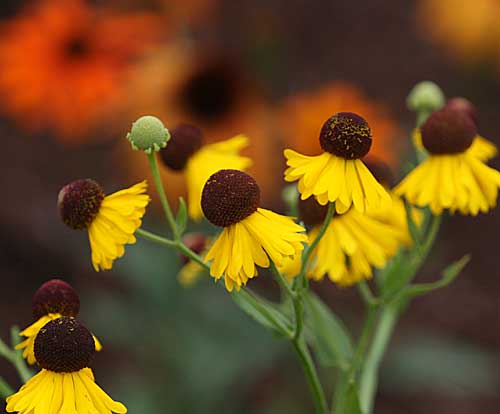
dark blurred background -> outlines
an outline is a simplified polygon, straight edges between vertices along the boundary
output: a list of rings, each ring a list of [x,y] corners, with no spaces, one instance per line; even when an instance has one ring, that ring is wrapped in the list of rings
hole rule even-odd
[[[60,188],[73,179],[91,177],[102,183],[108,194],[150,176],[143,155],[132,152],[124,137],[132,121],[145,113],[159,116],[170,129],[180,122],[190,122],[202,127],[207,141],[218,141],[243,132],[253,141],[248,153],[255,161],[251,171],[262,185],[266,207],[284,209],[278,195],[284,166],[280,151],[287,146],[318,154],[317,135],[324,119],[340,110],[355,111],[366,117],[374,129],[375,153],[390,163],[397,174],[406,159],[414,116],[406,110],[405,97],[415,82],[427,79],[439,83],[448,97],[465,96],[479,108],[480,133],[500,145],[500,27],[495,19],[500,13],[500,4],[494,0],[414,0],[315,1],[295,0],[166,0],[128,1],[36,0],[0,2],[0,125],[3,201],[0,205],[1,257],[0,336],[7,340],[10,326],[31,324],[31,296],[41,283],[56,276],[71,282],[81,294],[81,318],[106,346],[93,363],[98,381],[115,399],[125,402],[131,413],[309,413],[312,409],[306,385],[288,344],[275,339],[235,307],[229,296],[206,276],[190,288],[178,284],[179,257],[144,241],[128,247],[125,257],[117,261],[112,271],[97,274],[92,270],[87,235],[67,229],[59,219],[55,201]],[[446,263],[471,252],[473,260],[452,286],[415,301],[403,318],[383,365],[375,413],[498,413],[500,405],[500,275],[498,263],[499,210],[482,217],[448,217],[430,261],[419,278],[430,281]],[[338,289],[327,281],[314,287],[356,333],[364,310],[354,289]],[[161,232],[167,230],[155,199],[145,219],[145,227]],[[183,192],[183,177],[162,170],[168,191],[174,200]],[[266,294],[276,289],[264,272],[251,286]],[[0,360],[0,373],[15,387],[21,385],[12,367]],[[333,384],[332,372],[324,371],[325,383]]]

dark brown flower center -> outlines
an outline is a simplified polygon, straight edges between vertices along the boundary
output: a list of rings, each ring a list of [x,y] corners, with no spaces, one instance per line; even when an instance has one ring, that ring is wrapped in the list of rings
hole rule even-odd
[[[202,146],[203,138],[200,129],[190,125],[182,124],[170,131],[171,136],[167,146],[162,150],[160,152],[161,158],[165,165],[175,171],[179,171],[184,169],[189,158]]]
[[[80,303],[78,295],[71,285],[60,279],[53,279],[42,284],[38,290],[34,294],[32,302],[33,315],[36,320],[50,313],[57,313],[66,316],[75,317],[79,314]]]
[[[208,179],[203,189],[201,205],[203,212],[208,220],[215,225],[222,227],[226,227],[241,221],[256,211],[259,205],[260,199],[260,190],[256,181],[249,175],[241,171],[235,170],[220,170]]]
[[[39,331],[36,337],[34,345],[34,351],[36,360],[42,368],[55,372],[76,372],[88,366],[95,352],[95,343],[92,335],[86,327],[73,318],[63,317],[49,322]]]
[[[306,225],[311,226],[319,225],[324,221],[328,211],[328,205],[324,206],[320,205],[314,197],[310,197],[304,200],[299,198],[298,205],[299,217]]]
[[[477,133],[475,125],[469,115],[462,111],[458,111],[450,108],[446,108],[432,113],[421,127],[422,141],[423,145],[430,153],[440,155],[461,153],[468,149]]]
[[[58,205],[61,217],[64,223],[72,229],[86,229],[94,219],[98,213],[102,202],[105,196],[103,189],[98,183],[90,179],[82,179],[73,182],[63,187],[60,191],[58,197]]]
[[[340,112],[329,118],[324,124],[320,133],[320,144],[323,150],[348,160],[361,158],[369,152],[372,143],[371,132],[369,125],[363,118],[356,114],[348,112]]]

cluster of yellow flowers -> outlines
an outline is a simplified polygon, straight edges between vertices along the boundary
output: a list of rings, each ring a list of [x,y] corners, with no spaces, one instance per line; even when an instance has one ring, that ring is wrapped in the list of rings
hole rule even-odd
[[[98,340],[76,318],[80,308],[79,296],[68,283],[58,279],[52,279],[42,285],[36,292],[33,298],[33,313],[35,322],[20,333],[28,339],[18,345],[16,349],[23,349],[23,355],[31,365],[37,363],[42,370],[34,376],[15,394],[7,398],[7,412],[18,412],[22,414],[40,413],[55,414],[94,413],[106,414],[128,412],[124,405],[111,399],[95,382],[93,373],[89,366],[94,353],[103,348]]]
[[[299,220],[260,207],[260,189],[255,179],[243,171],[251,165],[250,159],[239,154],[249,141],[241,135],[222,142],[203,146],[203,133],[191,125],[181,125],[169,132],[156,117],[146,116],[136,121],[127,137],[134,149],[143,151],[148,155],[162,202],[175,239],[164,239],[139,228],[149,202],[145,181],[107,196],[101,186],[91,179],[77,180],[65,186],[59,193],[58,205],[63,222],[73,229],[87,229],[95,271],[112,269],[113,261],[124,254],[124,245],[136,242],[135,234],[186,251],[217,280],[223,278],[228,291],[240,291],[257,273],[257,267],[277,269],[291,279],[302,274],[313,280],[321,280],[326,276],[340,286],[348,286],[372,277],[373,268],[383,268],[402,246],[411,246],[412,240],[410,224],[421,226],[424,207],[437,216],[446,211],[470,215],[487,212],[495,206],[500,185],[500,173],[486,164],[496,153],[495,145],[478,135],[476,113],[471,103],[462,98],[454,98],[440,109],[431,113],[414,134],[414,142],[421,155],[421,162],[395,187],[390,170],[382,161],[367,156],[373,143],[370,125],[361,116],[350,112],[339,112],[327,119],[320,130],[319,143],[323,152],[312,157],[287,149],[283,152],[288,166],[283,176],[287,182],[297,182]],[[35,323],[20,334],[28,338],[19,345],[30,364],[37,362],[43,369],[16,394],[8,399],[8,412],[53,414],[58,413],[127,412],[124,406],[111,400],[95,385],[88,365],[90,357],[101,345],[75,318],[79,308],[78,298],[70,286],[61,281],[51,281],[41,287],[34,299]],[[185,173],[188,189],[188,207],[174,219],[160,181],[156,159],[157,151],[167,167]],[[223,229],[207,249],[204,259],[196,255],[180,240],[188,214],[194,221],[203,218]],[[70,341],[76,348],[66,348]]]

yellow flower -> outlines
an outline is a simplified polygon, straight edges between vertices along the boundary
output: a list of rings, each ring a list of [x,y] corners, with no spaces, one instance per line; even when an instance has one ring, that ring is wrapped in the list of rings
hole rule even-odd
[[[167,147],[160,152],[162,160],[166,166],[175,171],[183,171],[186,177],[188,192],[188,208],[189,216],[194,220],[199,220],[203,218],[203,213],[201,207],[201,199],[203,187],[210,176],[221,169],[227,169],[244,170],[252,164],[251,158],[240,156],[239,152],[248,145],[248,138],[242,134],[227,140],[211,144],[203,145],[203,137],[201,132],[198,128],[184,124],[171,131],[171,138]]]
[[[70,317],[76,317],[79,311],[80,303],[78,295],[71,285],[60,279],[53,279],[43,283],[33,296],[33,315],[36,321],[19,333],[19,335],[27,338],[16,346],[15,350],[23,350],[23,356],[31,366],[36,362],[34,352],[34,347],[35,339],[39,331],[49,322],[63,316]],[[100,351],[103,347],[94,335],[95,347],[96,351]]]
[[[396,194],[406,197],[410,203],[422,207],[429,206],[434,214],[441,214],[446,208],[452,212],[459,211],[463,214],[476,215],[480,212],[486,212],[495,205],[500,185],[500,173],[484,164],[472,151],[472,146],[477,134],[475,125],[471,118],[462,112],[447,108],[433,113],[421,127],[422,142],[429,155],[427,159],[411,172],[407,176],[395,189]]]
[[[73,229],[88,229],[88,233],[92,256],[92,263],[95,271],[111,269],[115,259],[122,257],[125,251],[124,245],[136,243],[134,233],[141,225],[141,221],[150,199],[146,192],[147,185],[146,180],[131,187],[106,196],[98,183],[89,179],[83,179],[72,182],[61,189],[58,198],[58,204],[63,222]]]
[[[493,158],[497,155],[498,151],[495,144],[478,134],[476,134],[468,151],[474,157],[475,157],[481,161],[486,162]],[[478,127],[478,112],[475,106],[468,100],[462,97],[454,97],[447,101],[445,108],[461,112],[464,115],[468,116],[477,129]],[[416,148],[423,150],[425,149],[422,143],[422,136],[420,130],[416,129],[413,134],[413,141]]]
[[[335,215],[311,256],[311,260],[307,270],[307,277],[316,280],[322,280],[326,274],[330,280],[341,286],[349,286],[363,279],[372,278],[372,267],[383,268],[387,262],[397,251],[404,239],[404,235],[400,230],[351,208],[347,213]],[[313,227],[309,232],[309,239],[312,243],[317,237],[326,213],[327,208],[320,206],[313,198],[303,201],[299,201],[300,216],[304,223]]]
[[[298,180],[298,189],[303,200],[313,195],[321,205],[325,205],[329,202],[335,202],[337,213],[343,214],[353,205],[358,211],[363,212],[378,208],[391,201],[387,192],[376,180],[360,159],[368,153],[371,146],[371,133],[367,122],[356,114],[344,112],[335,115],[326,121],[321,130],[320,137],[320,143],[324,153],[317,156],[307,156],[288,149],[284,152],[289,167],[285,172],[285,180],[289,182]]]
[[[92,413],[107,414],[116,413],[123,414],[127,412],[126,406],[113,400],[95,383],[93,374],[88,365],[95,350],[94,341],[89,331],[81,324],[73,318],[62,317],[47,323],[40,331],[35,341],[35,351],[36,359],[42,368],[40,372],[32,378],[15,394],[7,398],[6,412],[16,412],[20,414],[85,414]]]
[[[227,291],[238,290],[247,283],[248,279],[253,278],[257,275],[256,265],[262,267],[269,267],[270,259],[278,266],[282,266],[286,258],[292,258],[303,250],[303,242],[307,241],[307,236],[303,234],[304,228],[294,222],[293,218],[284,216],[259,207],[260,195],[259,187],[254,179],[241,171],[233,170],[221,170],[211,176],[204,186],[201,205],[206,218],[212,223],[224,228],[204,258],[208,262],[212,261],[210,268],[210,274],[218,281],[223,275]]]

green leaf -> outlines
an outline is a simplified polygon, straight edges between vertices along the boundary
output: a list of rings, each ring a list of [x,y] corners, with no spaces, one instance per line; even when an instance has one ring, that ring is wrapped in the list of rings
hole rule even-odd
[[[292,334],[291,325],[287,317],[280,312],[278,306],[253,293],[247,289],[242,289],[238,292],[234,291],[231,295],[235,303],[247,314],[260,324],[276,333],[280,336],[291,336]]]
[[[470,260],[470,255],[466,255],[457,261],[451,264],[443,270],[441,279],[435,282],[431,283],[419,284],[415,284],[408,287],[404,290],[402,294],[408,298],[423,295],[435,290],[448,286],[461,272]]]
[[[352,353],[352,342],[346,328],[341,320],[312,292],[308,292],[304,297],[306,310],[306,327],[310,343],[314,350],[321,365],[329,367],[339,367],[342,369],[347,369]]]
[[[183,197],[179,197],[179,205],[177,214],[176,219],[176,223],[179,234],[179,236],[183,234],[186,228],[188,219],[187,206],[185,201]]]

